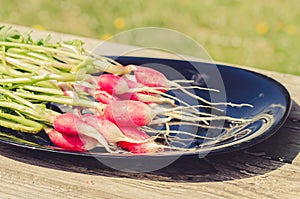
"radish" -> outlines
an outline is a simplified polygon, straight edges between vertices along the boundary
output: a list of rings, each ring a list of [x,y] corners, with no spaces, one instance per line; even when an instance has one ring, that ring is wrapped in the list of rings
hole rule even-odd
[[[127,140],[132,141],[132,140],[127,138],[120,130],[115,124],[108,120],[100,116],[96,116],[91,114],[86,114],[82,116],[84,121],[89,125],[93,127],[105,138],[108,143],[116,143],[123,140]]]
[[[156,94],[149,93],[147,94],[134,92],[132,93],[125,93],[120,95],[116,95],[110,94],[108,92],[97,89],[94,93],[94,98],[99,102],[103,104],[108,104],[114,100],[118,100],[116,101],[123,100],[130,100],[139,101],[144,103],[148,105],[155,103],[156,104],[160,104],[167,103],[173,105],[171,106],[175,106],[175,101],[171,99],[167,98],[164,98]]]
[[[154,94],[154,93],[150,91],[158,92],[153,88],[148,88],[144,86],[125,77],[116,76],[111,74],[104,74],[98,77],[98,85],[96,93],[98,96],[95,96],[98,101],[107,104],[108,100],[106,99],[112,99],[115,97],[117,97],[123,100],[130,100],[128,99],[145,102],[146,104],[153,103],[163,104],[164,103],[168,103],[174,106],[175,102],[175,101],[169,98],[163,97],[158,94]],[[102,90],[105,94],[97,94]],[[136,89],[141,90],[140,92],[135,92]],[[103,100],[99,97],[105,98]],[[109,93],[111,96],[108,95]]]
[[[88,124],[78,116],[72,113],[66,113],[60,115],[56,117],[53,123],[54,125],[55,130],[65,135],[74,136],[85,136],[93,138],[97,140],[99,144],[103,145],[106,149],[108,151],[112,152],[107,142],[103,136],[92,126]]]
[[[94,92],[94,98],[99,102],[103,104],[108,104],[112,102],[110,101],[116,100],[120,100],[120,98],[116,96],[114,96],[105,91],[98,89]]]
[[[229,102],[220,102],[214,103],[207,100],[194,94],[187,90],[188,89],[195,89],[219,92],[219,90],[208,88],[196,86],[189,86],[185,87],[180,85],[179,83],[192,83],[195,81],[191,80],[173,80],[171,81],[167,79],[165,75],[158,71],[151,68],[147,67],[136,66],[130,65],[134,68],[135,67],[134,71],[134,75],[137,82],[142,84],[146,86],[155,88],[162,93],[157,92],[162,95],[165,96],[173,98],[169,95],[165,95],[161,94],[165,92],[171,90],[175,90],[177,89],[190,96],[193,98],[212,106],[218,105],[222,105],[236,107],[244,107],[242,106],[254,107],[250,104],[237,104]],[[178,100],[177,98],[174,100]]]
[[[129,127],[120,127],[120,129],[124,135],[132,139],[141,141],[142,140],[146,140],[150,138],[150,136],[148,134],[141,130],[137,128]]]
[[[89,114],[85,114],[87,115],[84,115],[84,120],[89,124],[96,128],[106,139],[109,143],[118,143],[118,144],[121,148],[133,153],[145,153],[154,152],[158,150],[159,149],[159,145],[152,141],[148,143],[148,139],[151,137],[149,135],[142,131],[134,128],[127,127],[123,127],[119,129],[116,125],[104,118],[97,116]]]
[[[170,109],[165,109],[160,107],[158,108],[149,108],[151,107],[139,101],[127,100],[121,101],[113,101],[105,107],[103,113],[104,117],[114,123],[120,127],[139,127],[149,125],[156,116],[160,114],[165,114],[169,117],[159,121],[162,123],[170,120],[173,118],[181,119],[180,112],[172,115],[172,111],[177,109],[176,108]],[[180,108],[182,107],[177,107]],[[194,119],[196,118],[191,118]]]
[[[170,81],[161,73],[153,69],[146,67],[142,67],[136,66],[136,70],[134,70],[134,74],[137,82],[149,87],[158,87],[167,88],[165,89],[161,89],[162,92],[166,92],[171,86]]]
[[[153,141],[145,141],[150,138],[150,136],[144,132],[136,128],[126,127],[122,127],[120,128],[124,135],[135,140],[143,140],[146,142],[140,143],[136,143],[126,142],[124,141],[118,142],[118,144],[121,148],[133,153],[151,153],[156,152],[161,149],[161,146]]]
[[[110,74],[104,74],[98,77],[98,89],[105,91],[111,95],[116,96],[123,95],[121,98],[128,100],[130,99],[140,101],[147,103],[151,103],[151,102],[159,104],[168,103],[175,107],[175,101],[182,103],[183,105],[190,106],[189,104],[183,101],[178,98],[166,93],[166,91],[171,90],[178,89],[194,98],[212,106],[217,105],[246,106],[248,104],[239,104],[239,105],[231,103],[214,103],[210,102],[205,99],[198,96],[186,90],[187,89],[197,89],[213,91],[220,92],[215,89],[211,89],[195,86],[184,87],[179,84],[175,81],[170,81],[161,73],[155,70],[150,68],[130,65],[134,70],[134,77],[137,82],[135,82],[125,77],[126,76],[122,77]],[[187,80],[189,81],[181,81],[190,83],[194,81]],[[150,96],[154,94],[158,95],[156,97]],[[196,110],[194,108],[190,108]]]
[[[82,116],[83,120],[89,125],[93,127],[105,138],[108,143],[112,144],[116,144],[117,142],[124,141],[134,143],[141,143],[141,139],[136,139],[126,135],[122,133],[122,132],[119,127],[115,125],[115,124],[103,117],[90,114],[86,114]]]
[[[67,150],[73,151],[77,151],[81,152],[86,151],[92,149],[97,146],[98,142],[94,139],[86,136],[80,137],[78,135],[76,136],[72,136],[63,134],[53,129],[52,130],[48,130],[47,133],[51,141],[57,146]]]
[[[150,93],[146,94],[142,93],[135,92],[137,93],[133,93],[130,98],[132,100],[143,102],[148,105],[153,103],[157,104],[161,104],[165,103],[169,104],[173,106],[175,106],[175,101],[169,98],[165,98],[160,96],[156,94]]]
[[[130,80],[123,76],[123,77],[118,76],[110,74],[102,74],[98,79],[98,85],[97,90],[100,90],[105,91],[110,94],[116,96],[124,94],[134,94],[135,92],[131,90],[142,87],[143,87],[143,85],[136,82]]]
[[[80,122],[80,118],[71,113],[66,113],[55,117],[53,124],[54,127],[57,131],[66,135],[68,135],[72,136],[77,135],[78,137],[78,131],[77,124],[75,124]]]
[[[129,88],[127,83],[124,79],[119,76],[114,75],[110,74],[102,74],[98,79],[98,89],[101,90],[105,91],[110,94],[121,94],[126,93]]]
[[[154,142],[135,143],[133,143],[122,141],[123,142],[118,142],[118,144],[121,148],[133,153],[152,153],[156,152],[161,149],[161,146],[159,145]]]
[[[115,145],[117,143],[121,141],[137,144],[144,142],[139,139],[133,139],[124,135],[118,127],[113,123],[106,119],[102,117],[90,114],[86,114],[81,117],[71,113],[66,113],[56,117],[54,122],[55,126],[55,130],[51,131],[50,132],[49,136],[52,136],[53,143],[65,149],[71,150],[82,151],[84,146],[81,142],[89,144],[89,148],[97,146],[92,143],[96,142],[104,146],[108,151],[113,152],[109,147],[109,144]]]
[[[135,128],[127,127],[118,128],[117,126],[108,120],[102,117],[97,116],[90,114],[85,114],[87,115],[83,115],[84,121],[98,130],[98,132],[102,134],[109,143],[117,143],[121,148],[133,153],[146,153],[155,152],[160,149],[160,146],[153,141],[149,141],[150,137],[149,135],[142,131]]]
[[[138,101],[126,100],[122,101],[113,101],[104,108],[104,112],[103,113],[105,117],[105,118],[118,125],[119,126],[125,126],[138,127],[148,125],[152,120],[155,115],[153,115],[150,107],[143,103]]]
[[[249,120],[224,116],[218,116],[210,114],[198,112],[198,113],[183,111],[186,109],[194,108],[198,107],[202,107],[202,105],[197,106],[185,107],[165,108],[158,106],[153,106],[151,107],[143,103],[138,101],[128,100],[122,101],[113,101],[105,107],[103,113],[104,117],[114,123],[120,127],[140,127],[152,124],[163,124],[172,120],[173,119],[178,119],[182,121],[187,121],[192,123],[199,122],[204,122],[208,125],[207,121],[218,120],[223,120],[234,121],[235,123],[248,122]],[[157,117],[159,116],[165,116],[163,117]]]

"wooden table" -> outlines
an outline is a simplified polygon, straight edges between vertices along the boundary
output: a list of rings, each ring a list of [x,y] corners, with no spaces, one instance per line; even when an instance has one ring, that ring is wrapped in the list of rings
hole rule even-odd
[[[181,198],[185,197],[190,198],[300,198],[300,105],[300,77],[291,75],[255,69],[250,69],[271,77],[277,80],[287,87],[292,96],[293,102],[292,110],[287,120],[281,129],[269,139],[249,149],[224,155],[197,160],[191,165],[184,166],[176,165],[165,170],[148,173],[127,173],[100,167],[93,160],[76,158],[49,153],[43,153],[2,144],[0,144],[0,198]],[[103,48],[104,52],[118,54],[124,46],[116,44],[108,44]],[[86,42],[86,47],[91,48],[99,43],[99,41],[86,38],[79,38]],[[74,36],[51,33],[54,38],[62,37],[66,39],[74,38]],[[35,31],[33,36],[38,37],[45,36],[49,32]],[[157,52],[148,52],[150,56],[158,56]],[[24,27],[17,27],[22,31],[29,30]]]

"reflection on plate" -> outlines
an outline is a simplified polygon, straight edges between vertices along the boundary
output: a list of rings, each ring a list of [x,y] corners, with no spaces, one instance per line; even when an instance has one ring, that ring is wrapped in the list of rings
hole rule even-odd
[[[139,65],[144,65],[148,67],[152,67],[163,72],[170,79],[178,79],[178,77],[195,80],[199,85],[216,88],[220,90],[220,94],[210,95],[208,92],[196,93],[208,99],[215,101],[220,101],[227,100],[228,102],[247,103],[253,105],[253,108],[247,107],[226,107],[226,115],[231,117],[251,119],[252,122],[230,128],[226,131],[219,131],[219,134],[214,135],[216,139],[206,140],[194,140],[191,146],[199,145],[200,147],[195,151],[187,151],[182,155],[190,155],[202,153],[205,154],[214,154],[243,149],[254,145],[262,141],[275,133],[285,120],[289,112],[291,105],[291,101],[290,96],[286,89],[279,83],[263,75],[241,69],[223,65],[218,65],[200,62],[192,62],[181,60],[158,59],[154,58],[128,57],[113,57],[117,61],[124,65],[132,64]],[[49,139],[43,132],[36,135],[14,132],[2,128],[0,134],[0,142],[41,151],[47,151],[64,154],[112,158],[127,158],[142,157],[132,154],[110,154],[100,149],[94,150],[87,153],[72,152],[63,150],[53,146]],[[175,154],[179,152],[163,152],[159,153],[147,155],[145,157],[168,157],[179,154]],[[172,70],[177,72],[166,72]],[[214,132],[210,132],[211,137]]]

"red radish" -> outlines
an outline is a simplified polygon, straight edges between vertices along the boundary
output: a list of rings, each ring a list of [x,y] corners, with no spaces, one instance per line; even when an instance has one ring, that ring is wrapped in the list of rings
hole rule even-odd
[[[94,93],[94,98],[99,102],[103,104],[108,104],[112,102],[110,101],[117,100],[121,100],[116,96],[114,96],[105,91],[97,89]]]
[[[160,146],[154,142],[135,143],[133,143],[127,142],[121,141],[123,142],[118,142],[118,145],[123,149],[133,153],[149,153],[158,152],[156,151],[160,150]]]
[[[169,98],[161,97],[160,95],[152,93],[144,92],[130,92],[119,95],[117,95],[109,94],[108,92],[98,89],[94,92],[94,98],[99,102],[103,104],[108,104],[112,102],[114,100],[130,100],[139,101],[144,103],[148,105],[155,103],[159,104],[168,103],[172,105],[173,106],[175,105],[175,101]]]
[[[125,101],[113,101],[104,108],[104,115],[107,119],[116,124],[120,127],[121,126],[125,126],[138,127],[148,125],[152,120],[154,116],[152,113],[151,108],[147,105],[141,102],[137,101],[127,100],[123,100]]]
[[[117,97],[123,100],[132,100],[141,101],[147,104],[156,103],[160,104],[167,103],[173,105],[176,103],[172,99],[155,94],[153,93],[160,93],[160,90],[155,88],[148,88],[144,86],[125,77],[121,77],[109,74],[102,74],[98,79],[98,87],[96,93],[100,91],[106,92],[105,95],[108,96],[103,96],[104,94],[100,93],[99,96],[95,96],[98,101],[108,105],[108,102],[112,100],[112,98]],[[135,90],[138,91],[139,92],[135,92]],[[118,100],[120,99],[115,99]]]
[[[56,130],[61,133],[68,135],[78,135],[78,129],[76,123],[78,123],[80,122],[80,118],[75,115],[71,113],[66,113],[56,116],[56,117],[53,123],[55,130]]]
[[[151,138],[150,137],[149,135],[144,132],[140,130],[135,128],[126,127],[122,127],[120,128],[124,135],[135,140],[139,140],[140,141],[144,140],[146,141],[142,143],[136,143],[126,142],[124,141],[118,142],[118,145],[122,148],[130,152],[135,153],[150,153],[158,151],[160,148],[160,146],[153,141],[148,142],[145,140]]]
[[[133,93],[130,99],[133,100],[143,102],[148,105],[152,104],[153,103],[160,104],[167,103],[173,106],[175,106],[175,101],[169,98],[162,97],[159,95],[151,93],[143,94],[145,93]]]
[[[141,84],[137,82],[135,81],[137,80],[134,81],[128,78],[130,77],[134,77],[135,78],[133,75],[129,75],[131,76],[122,77],[126,82],[128,86],[128,88],[132,89],[133,88],[138,88],[143,87],[143,84]]]
[[[149,106],[143,103],[138,101],[128,100],[122,101],[113,101],[105,107],[103,113],[104,117],[114,123],[119,127],[140,127],[145,126],[151,124],[160,124],[171,121],[173,119],[178,119],[184,121],[194,122],[201,121],[210,121],[215,119],[219,119],[219,117],[209,117],[205,114],[204,116],[198,115],[191,112],[184,112],[185,109],[196,108],[198,107],[198,105],[187,107],[183,107],[165,108],[158,106]],[[163,115],[168,117],[159,117],[153,120],[157,115]],[[231,120],[227,116],[226,119]]]
[[[98,77],[98,88],[96,89],[106,91],[107,93],[115,95],[119,95],[127,93],[134,93],[134,89],[138,89],[139,88],[144,87],[142,84],[135,82],[125,77],[116,76],[111,74],[104,74]],[[151,92],[144,91],[141,91],[141,93],[147,94]]]
[[[118,97],[125,99],[130,99],[132,94],[131,92],[126,92],[129,90],[129,86],[125,80],[127,78],[124,78],[110,74],[104,74],[98,77],[98,87],[95,93],[95,98],[100,102],[104,102],[102,103],[107,104],[110,102],[115,98],[115,100],[116,100],[120,99]]]
[[[139,93],[127,93],[117,96],[120,98],[118,99],[125,100],[131,100],[138,101],[142,102],[146,104],[150,104],[154,101],[151,101],[152,97],[151,99],[150,95],[143,94]],[[145,96],[146,97],[141,97],[141,96]]]
[[[122,78],[119,76],[114,75],[110,74],[102,74],[98,79],[98,89],[108,92],[110,94],[121,94],[126,93],[129,89],[129,88],[126,81]]]
[[[124,135],[132,139],[140,141],[143,140],[149,139],[151,137],[148,134],[143,131],[136,128],[130,127],[120,127],[120,129]]]
[[[105,139],[95,128],[88,124],[76,115],[71,113],[67,113],[59,115],[55,118],[54,123],[55,130],[65,135],[81,136],[85,136],[90,137],[95,139],[109,151],[111,151]]]
[[[130,100],[139,101],[139,99],[137,95],[137,93],[125,93],[121,95],[118,95],[118,97],[122,100]]]
[[[139,99],[136,93],[125,93],[121,95],[114,95],[102,90],[98,89],[94,92],[94,98],[99,102],[103,104],[108,104],[112,102],[112,101],[123,100],[134,100],[138,101]]]
[[[133,143],[140,143],[146,139],[150,136],[146,136],[144,140],[142,136],[136,133],[137,137],[128,136],[121,131],[120,128],[110,121],[100,116],[96,116],[91,114],[86,114],[84,115],[83,116],[83,120],[88,124],[94,127],[98,132],[102,134],[105,139],[110,143],[115,144],[121,141]],[[141,137],[138,139],[136,138]]]
[[[103,104],[108,104],[115,100],[115,101],[120,100],[129,100],[140,101],[148,105],[152,104],[153,103],[161,104],[164,103],[168,103],[172,105],[174,105],[175,101],[168,98],[163,98],[157,95],[151,93],[147,94],[139,93],[126,93],[119,95],[112,95],[105,91],[97,89],[94,93],[94,98],[99,102]]]
[[[158,89],[162,92],[166,92],[170,87],[170,81],[161,73],[151,68],[145,67],[136,66],[136,70],[134,72],[135,77],[137,82],[149,87],[162,87],[167,89]]]
[[[121,77],[110,74],[103,74],[99,76],[98,81],[98,88],[99,90],[103,90],[109,93],[110,94],[112,94],[116,85],[117,85],[120,78]]]
[[[120,141],[135,141],[127,138],[115,124],[108,120],[100,116],[96,116],[91,114],[86,114],[84,115],[83,116],[83,120],[88,124],[92,126],[105,138],[108,143],[116,143]]]
[[[93,139],[104,146],[108,151],[111,151],[109,147],[108,143],[112,144],[116,144],[117,142],[122,141],[134,143],[138,143],[140,141],[129,138],[123,134],[120,130],[115,124],[104,118],[90,114],[86,114],[81,117],[71,113],[67,113],[60,115],[55,118],[55,126],[57,133],[63,134],[63,138],[56,140],[58,146],[69,149],[71,147],[67,144],[70,139],[74,137],[78,137],[77,140],[81,138],[85,141],[85,140],[89,141],[89,139]],[[66,138],[67,142],[63,142]]]
[[[47,132],[47,133],[51,141],[57,146],[67,150],[73,151],[77,151],[81,152],[89,150],[95,147],[96,147],[98,142],[94,139],[89,137],[86,137],[82,138],[78,136],[71,136],[63,134],[53,129]]]
[[[132,66],[135,67],[134,74],[135,78],[137,82],[132,81],[126,78],[109,74],[105,74],[100,76],[98,81],[98,85],[100,89],[106,91],[111,94],[120,95],[126,93],[140,93],[144,94],[155,93],[165,96],[158,100],[162,103],[169,103],[174,106],[174,100],[179,102],[187,106],[191,106],[185,102],[178,98],[164,92],[170,90],[175,90],[177,89],[197,100],[201,101],[208,105],[226,105],[234,107],[238,107],[247,106],[252,107],[252,105],[246,104],[237,104],[224,102],[214,103],[207,100],[187,90],[190,89],[195,89],[219,92],[218,90],[203,87],[195,86],[189,86],[185,87],[181,86],[178,82],[185,83],[191,83],[195,81],[189,80],[177,80],[169,81],[162,73],[151,68],[138,66]],[[173,101],[168,101],[170,97]],[[140,84],[144,85],[143,89]],[[192,109],[197,110],[193,108]]]
[[[205,103],[205,104],[213,106],[214,105],[223,105],[227,106],[238,107],[247,106],[252,107],[252,105],[246,104],[236,104],[224,102],[214,103],[207,100],[199,96],[192,92],[188,91],[190,89],[196,89],[217,92],[220,90],[203,87],[195,86],[182,86],[178,83],[192,83],[195,81],[191,80],[173,80],[171,81],[166,78],[164,74],[151,68],[138,66],[135,66],[134,73],[135,78],[137,82],[149,87],[161,87],[164,89],[155,89],[158,91],[165,92],[169,90],[175,90],[177,89],[190,96],[193,98]],[[160,94],[163,96],[167,96],[180,102],[180,99],[176,98],[176,99],[168,94]],[[185,102],[183,104],[187,105]]]

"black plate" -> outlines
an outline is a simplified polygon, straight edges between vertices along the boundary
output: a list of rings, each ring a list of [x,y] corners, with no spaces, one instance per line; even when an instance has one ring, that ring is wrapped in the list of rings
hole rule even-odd
[[[253,105],[253,108],[247,107],[236,108],[228,107],[225,113],[229,116],[239,118],[256,118],[255,121],[241,129],[237,136],[214,145],[213,148],[190,152],[186,152],[179,155],[193,155],[201,153],[208,155],[238,150],[252,146],[264,140],[276,132],[286,119],[291,107],[291,100],[288,91],[280,84],[276,81],[270,78],[260,74],[246,70],[224,65],[217,65],[209,63],[184,61],[185,60],[175,60],[151,58],[131,57],[111,57],[124,65],[132,64],[141,65],[145,65],[160,70],[170,79],[182,78],[182,76],[188,79],[194,79],[200,84],[219,89],[221,93],[210,95],[206,92],[201,91],[201,96],[213,101],[223,101],[225,96],[227,101],[238,103],[249,103]],[[54,147],[49,140],[46,135],[42,133],[35,135],[20,133],[2,129],[0,136],[0,142],[31,149],[73,155],[90,156],[107,159],[136,159],[143,158],[158,159],[162,157],[171,157],[178,156],[178,152],[173,153],[167,152],[143,155],[127,154],[111,154],[106,152],[96,151],[85,153],[72,152],[59,149]]]

